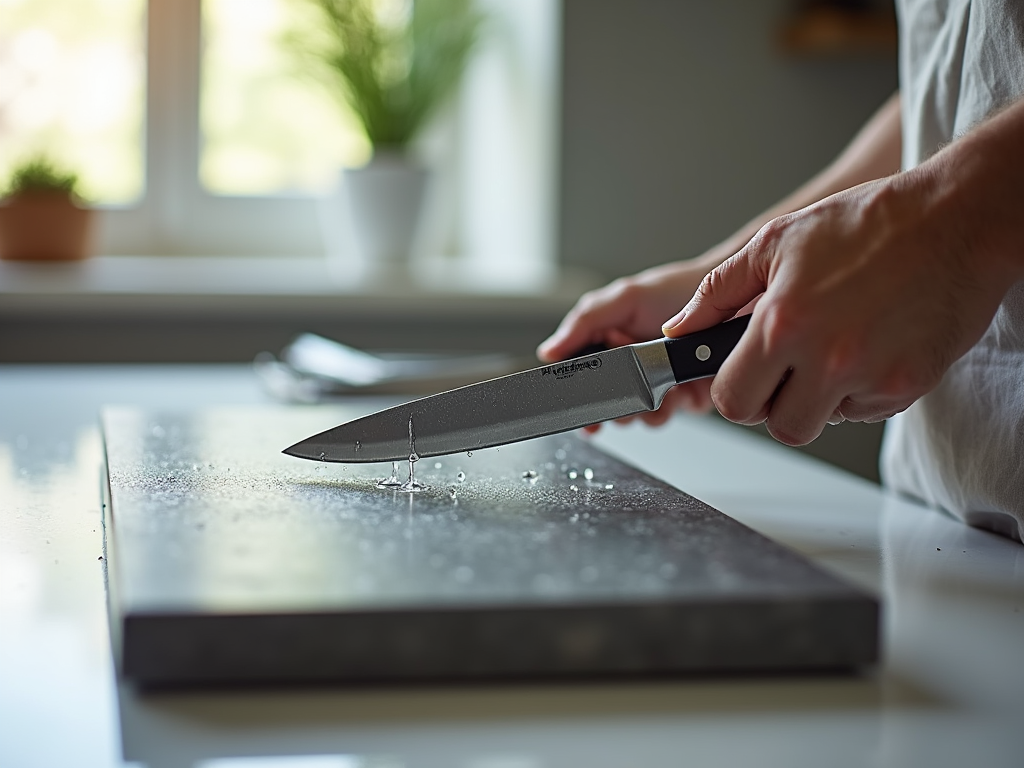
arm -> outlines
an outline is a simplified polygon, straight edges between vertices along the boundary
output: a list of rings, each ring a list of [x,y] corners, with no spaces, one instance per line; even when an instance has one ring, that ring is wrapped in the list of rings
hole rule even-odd
[[[860,184],[895,174],[900,170],[902,149],[900,100],[898,91],[882,105],[832,163],[784,199],[752,219],[723,242],[701,257],[709,271],[740,250],[758,231],[763,225],[779,216],[801,209],[833,194]]]
[[[769,221],[741,251],[707,275],[686,307],[663,326],[666,335],[679,336],[722,321],[760,295],[749,330],[714,380],[711,396],[724,416],[746,425],[766,421],[770,432],[783,443],[803,444],[817,436],[828,420],[878,421],[902,410],[937,385],[945,371],[981,337],[1009,287],[1024,276],[1024,218],[1019,213],[1024,194],[1024,98],[911,171],[864,184],[826,198],[809,207]]]
[[[664,318],[676,311],[691,297],[705,275],[741,249],[763,224],[780,215],[804,207],[834,192],[862,182],[896,172],[899,168],[901,147],[899,98],[897,93],[885,103],[832,164],[785,199],[752,220],[724,241],[698,257],[653,268],[633,276],[619,279],[602,288],[584,295],[562,321],[555,333],[538,347],[538,357],[546,362],[565,359],[587,345],[598,343],[615,346],[659,337]],[[643,417],[652,425],[666,420],[675,406],[704,411],[712,405],[707,381],[680,386],[673,390],[660,410]]]

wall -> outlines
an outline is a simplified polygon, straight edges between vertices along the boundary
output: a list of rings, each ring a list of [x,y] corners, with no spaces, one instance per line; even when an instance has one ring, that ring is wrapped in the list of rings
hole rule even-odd
[[[811,176],[839,152],[859,126],[897,88],[895,52],[802,59],[781,55],[775,43],[776,32],[794,4],[786,0],[718,0],[711,2],[669,0],[564,0],[564,35],[560,252],[566,263],[584,265],[613,277],[668,260],[697,255]]]

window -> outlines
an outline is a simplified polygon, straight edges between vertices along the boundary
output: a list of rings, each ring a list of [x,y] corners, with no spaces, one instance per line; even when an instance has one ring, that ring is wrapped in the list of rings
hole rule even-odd
[[[144,0],[0,0],[0,178],[7,179],[14,165],[40,153],[78,171],[85,195],[102,204],[128,204],[142,197],[144,189],[143,160],[143,89],[145,77]]]
[[[24,69],[33,49],[23,38],[47,19],[60,18],[58,26],[75,31],[69,38],[49,32],[62,48],[61,72],[46,82],[64,82],[45,97],[58,103],[60,89],[75,89],[73,72],[104,87],[85,91],[89,105],[117,104],[117,118],[89,119],[74,111],[54,122],[75,129],[59,136],[70,162],[81,163],[89,192],[105,206],[99,248],[106,254],[311,255],[325,252],[322,212],[340,204],[331,193],[340,165],[364,162],[369,149],[351,118],[296,73],[276,43],[280,32],[295,19],[295,0],[125,0],[0,0],[0,173],[13,162],[15,143],[7,140],[39,95],[24,95],[44,87],[42,79],[8,78],[13,62]],[[558,23],[561,10],[556,0],[479,0],[493,17],[488,37],[471,66],[454,106],[436,120],[416,149],[437,170],[421,249],[427,257],[459,257],[472,265],[527,270],[553,262]],[[79,134],[101,122],[107,126],[102,152],[87,148]],[[90,52],[108,68],[86,75]],[[73,14],[90,20],[88,24],[72,21]],[[95,152],[90,166],[81,159]]]

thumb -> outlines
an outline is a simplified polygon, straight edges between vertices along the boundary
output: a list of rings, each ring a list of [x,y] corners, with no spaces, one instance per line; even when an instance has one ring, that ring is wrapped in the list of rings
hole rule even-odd
[[[761,261],[752,259],[749,247],[743,249],[706,275],[693,296],[682,310],[662,325],[662,332],[669,337],[677,337],[710,327],[729,319],[765,291],[768,277],[755,265]]]

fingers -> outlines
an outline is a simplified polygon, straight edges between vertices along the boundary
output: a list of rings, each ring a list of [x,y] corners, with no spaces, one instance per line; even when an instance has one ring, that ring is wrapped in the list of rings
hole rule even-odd
[[[767,285],[767,272],[763,267],[764,261],[759,252],[748,246],[706,275],[693,296],[682,310],[663,324],[662,330],[665,335],[674,338],[709,327],[729,319],[764,292]]]
[[[542,361],[553,362],[566,359],[582,348],[595,343],[604,343],[614,347],[622,344],[610,344],[605,336],[610,330],[620,328],[625,325],[635,309],[629,301],[623,299],[623,290],[618,284],[614,283],[607,287],[585,294],[565,317],[552,335],[538,346],[537,355]]]
[[[538,346],[536,354],[541,361],[548,362],[557,362],[572,356],[572,353],[598,341],[592,337],[590,328],[578,322],[571,315],[567,315],[553,335]]]
[[[836,418],[838,396],[822,390],[822,377],[805,368],[793,370],[772,401],[766,424],[769,433],[780,442],[792,446],[805,445],[818,437],[826,425]]]

